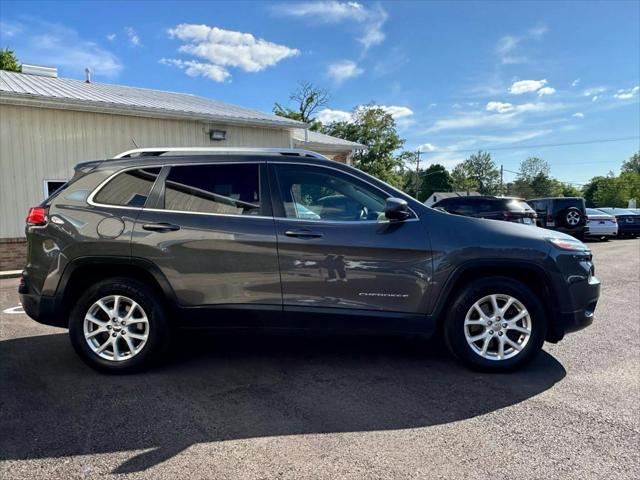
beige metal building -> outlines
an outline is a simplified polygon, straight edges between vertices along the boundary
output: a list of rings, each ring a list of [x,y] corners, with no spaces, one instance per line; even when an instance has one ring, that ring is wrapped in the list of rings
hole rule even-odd
[[[58,78],[55,69],[23,67],[23,73],[0,71],[0,271],[21,267],[24,260],[24,218],[29,207],[36,205],[72,176],[75,163],[85,160],[109,158],[123,151],[138,147],[268,147],[313,149],[335,160],[348,163],[353,152],[364,147],[358,144],[307,130],[307,125],[296,121],[193,95]]]

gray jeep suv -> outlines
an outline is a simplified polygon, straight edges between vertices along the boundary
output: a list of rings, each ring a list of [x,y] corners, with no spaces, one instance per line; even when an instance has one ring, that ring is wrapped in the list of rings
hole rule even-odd
[[[438,333],[456,358],[473,367],[493,371],[513,370],[531,359],[546,341],[554,342],[591,323],[600,289],[588,247],[568,235],[526,225],[452,215],[428,207],[388,185],[353,168],[304,150],[254,150],[138,149],[112,159],[78,164],[73,179],[39,206],[30,210],[27,220],[28,259],[18,291],[26,313],[40,323],[68,328],[73,347],[89,365],[108,372],[136,371],[164,354],[174,328],[313,330],[317,331],[396,332],[427,335]]]

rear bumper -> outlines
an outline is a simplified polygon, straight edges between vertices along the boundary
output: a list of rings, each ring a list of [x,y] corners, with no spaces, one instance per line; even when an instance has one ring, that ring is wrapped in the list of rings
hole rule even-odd
[[[614,227],[589,227],[588,231],[584,234],[587,236],[592,236],[596,237],[603,236],[616,236],[618,232],[618,227],[616,226]]]
[[[627,224],[624,222],[619,222],[618,227],[618,234],[640,234],[640,224]]]
[[[59,303],[57,297],[42,295],[31,291],[27,281],[23,278],[18,289],[20,301],[25,312],[29,317],[41,324],[58,327],[68,328],[67,319],[60,315]]]

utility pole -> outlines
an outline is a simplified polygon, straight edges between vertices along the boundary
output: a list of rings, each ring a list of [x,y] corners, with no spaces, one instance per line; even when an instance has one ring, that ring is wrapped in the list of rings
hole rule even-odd
[[[503,185],[503,166],[501,163],[500,174],[500,196],[504,196]]]
[[[416,158],[416,177],[415,192],[415,196],[416,200],[418,198],[420,182],[419,173],[420,157],[421,153],[419,149],[415,152]]]

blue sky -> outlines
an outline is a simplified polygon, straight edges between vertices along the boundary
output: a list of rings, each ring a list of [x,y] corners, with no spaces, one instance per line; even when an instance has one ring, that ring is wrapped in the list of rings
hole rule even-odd
[[[331,91],[331,102],[321,114],[322,120],[346,119],[354,106],[372,101],[385,107],[395,116],[407,148],[422,147],[426,163],[439,162],[451,167],[475,149],[488,148],[495,161],[514,171],[522,159],[535,154],[551,162],[552,174],[563,181],[584,182],[592,176],[614,170],[640,146],[640,1],[579,2],[317,2],[27,2],[0,2],[0,46],[14,48],[22,62],[57,66],[61,77],[83,78],[85,66],[90,66],[96,81],[192,93],[270,112],[275,101],[285,102],[298,81],[310,81]],[[537,147],[541,145],[636,137],[630,140],[552,147]]]

